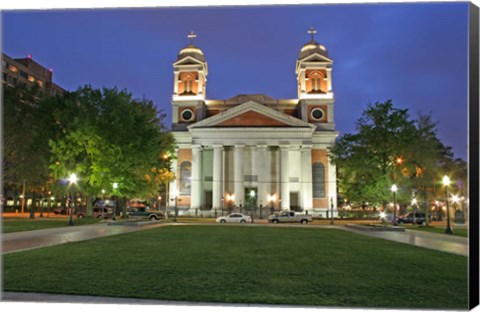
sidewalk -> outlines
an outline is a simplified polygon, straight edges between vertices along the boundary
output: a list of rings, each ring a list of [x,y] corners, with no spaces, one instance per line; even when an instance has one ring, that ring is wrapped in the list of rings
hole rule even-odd
[[[132,226],[109,226],[105,223],[97,223],[97,224],[77,226],[69,226],[58,228],[45,229],[12,233],[2,234],[2,253],[4,254],[22,251],[49,246],[57,245],[71,242],[75,242],[109,236],[149,229],[167,225],[163,223]]]
[[[338,228],[355,233],[372,237],[384,239],[397,242],[404,243],[416,246],[441,251],[464,256],[468,256],[469,251],[468,238],[444,234],[412,230],[407,229],[405,232],[400,232],[364,231],[349,227],[344,226]]]

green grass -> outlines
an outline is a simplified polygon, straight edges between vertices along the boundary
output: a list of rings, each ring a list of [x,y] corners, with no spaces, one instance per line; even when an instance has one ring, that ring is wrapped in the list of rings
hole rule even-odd
[[[339,230],[308,228],[254,226],[172,226],[22,252],[3,255],[4,291],[42,292],[206,302],[308,305],[382,308],[387,307],[457,309],[467,309],[467,257],[459,256],[369,237]]]
[[[441,227],[423,226],[404,226],[405,228],[413,230],[425,231],[428,232],[445,234],[445,227]],[[453,225],[453,235],[458,236],[464,237],[468,237],[468,228],[457,228]]]
[[[8,233],[26,231],[36,230],[50,228],[55,228],[68,226],[68,219],[64,219],[60,220],[56,219],[44,220],[46,219],[3,219],[2,226],[2,233]],[[99,220],[94,218],[86,218],[80,219],[74,218],[74,225],[82,225],[91,224],[99,222]]]

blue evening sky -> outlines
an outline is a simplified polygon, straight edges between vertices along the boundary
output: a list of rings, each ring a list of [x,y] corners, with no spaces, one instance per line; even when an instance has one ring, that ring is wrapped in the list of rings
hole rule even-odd
[[[262,93],[278,99],[297,98],[295,63],[301,48],[309,39],[308,28],[313,25],[318,31],[315,39],[326,47],[333,61],[333,86],[335,97],[335,123],[340,135],[355,132],[355,123],[368,103],[392,99],[397,107],[408,108],[413,118],[420,112],[432,112],[434,119],[439,122],[439,136],[446,145],[454,147],[455,157],[467,158],[468,6],[467,2],[441,3],[356,4],[331,4],[279,6],[111,9],[4,11],[2,15],[3,52],[14,58],[20,58],[32,53],[34,60],[48,68],[54,68],[54,82],[69,90],[74,90],[85,84],[124,88],[130,91],[137,98],[147,97],[168,114],[167,124],[171,119],[171,98],[173,87],[173,64],[179,51],[189,43],[186,35],[192,30],[199,34],[194,43],[203,50],[208,64],[207,99],[227,99],[238,94]]]

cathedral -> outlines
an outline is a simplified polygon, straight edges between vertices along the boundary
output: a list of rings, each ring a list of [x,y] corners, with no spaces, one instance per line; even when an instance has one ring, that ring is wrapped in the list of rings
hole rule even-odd
[[[332,61],[325,47],[314,40],[315,28],[308,31],[312,39],[302,47],[296,62],[295,72],[297,79],[298,99],[276,99],[263,94],[241,94],[225,100],[211,100],[206,97],[208,69],[206,58],[202,50],[193,44],[194,32],[189,33],[190,44],[181,50],[173,64],[172,131],[176,141],[175,155],[172,166],[176,179],[169,184],[170,206],[176,205],[182,215],[192,215],[199,211],[215,211],[229,208],[252,209],[258,207],[268,207],[274,211],[293,210],[310,214],[327,216],[327,210],[337,214],[336,189],[336,169],[328,157],[328,151],[333,145],[338,134],[335,130],[334,117],[334,96],[332,90]]]

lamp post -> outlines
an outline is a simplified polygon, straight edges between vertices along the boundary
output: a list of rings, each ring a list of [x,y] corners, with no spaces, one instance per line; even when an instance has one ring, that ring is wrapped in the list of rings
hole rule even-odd
[[[333,209],[334,207],[333,197],[330,198],[331,203],[330,208],[331,206],[331,219],[330,224],[333,225],[334,223]]]
[[[445,186],[446,198],[446,207],[447,223],[445,233],[448,234],[453,234],[453,230],[452,230],[450,218],[449,203],[449,191],[448,186],[449,188],[450,181],[449,177],[445,175],[443,178],[443,185]]]
[[[118,188],[118,184],[119,183],[115,182],[112,184],[114,191],[114,209],[113,213],[112,220],[116,220],[116,216],[117,206],[118,202],[116,193]]]
[[[74,225],[73,218],[73,211],[75,207],[75,200],[73,197],[71,192],[69,192],[70,203],[69,212],[69,220],[68,225]],[[74,173],[72,173],[67,180],[69,181],[69,184],[75,186],[76,182],[77,184],[78,179],[77,175]]]
[[[178,190],[174,190],[174,199],[175,203],[174,210],[175,214],[174,215],[174,222],[177,222],[178,210],[177,204],[178,198],[178,194],[179,194]]]
[[[412,203],[413,219],[413,223],[415,226],[416,222],[416,209],[415,209],[417,204],[417,200],[416,197],[413,197],[412,199]]]
[[[104,215],[104,210],[106,209],[105,196],[105,191],[106,193],[105,189],[103,189],[101,190],[102,194],[102,198],[101,213],[101,219],[103,220],[105,218]]]
[[[391,190],[393,193],[393,225],[397,225],[396,214],[396,193],[398,189],[396,185],[394,183],[391,188]]]

